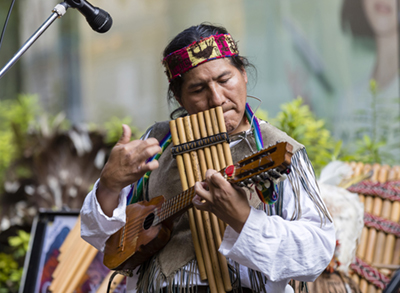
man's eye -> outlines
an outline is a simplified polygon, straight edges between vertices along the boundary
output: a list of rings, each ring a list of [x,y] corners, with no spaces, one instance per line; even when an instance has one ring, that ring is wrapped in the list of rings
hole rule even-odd
[[[227,83],[229,81],[229,77],[228,79],[224,79],[220,80],[220,83]]]
[[[200,93],[203,89],[204,88],[201,88],[194,90],[193,93]]]

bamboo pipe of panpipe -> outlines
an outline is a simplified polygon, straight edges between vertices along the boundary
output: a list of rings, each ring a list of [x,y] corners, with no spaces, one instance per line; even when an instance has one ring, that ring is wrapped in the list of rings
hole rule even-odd
[[[382,263],[387,264],[391,264],[394,252],[394,250],[396,238],[393,234],[388,234],[386,238],[384,252],[383,256]],[[390,220],[397,223],[400,219],[400,202],[396,201],[395,200],[392,204],[390,216]],[[391,168],[389,173],[388,180],[391,181],[396,180],[398,177],[400,180],[400,175],[397,171],[395,167]]]
[[[374,239],[374,243],[371,244],[371,251],[372,249],[371,255],[367,255],[366,259],[369,263],[376,262],[380,263],[382,259],[383,248],[385,239],[385,233],[381,231],[378,232],[374,229],[376,233],[376,239]],[[374,202],[377,207],[373,209],[373,215],[383,217],[387,219],[389,218],[391,207],[391,202],[387,200],[383,201],[379,196],[376,196]],[[388,174],[388,170],[387,166],[382,166],[379,171],[378,178],[378,182],[383,183],[387,181]]]
[[[369,228],[368,230],[368,234],[365,253],[364,258],[365,261],[370,264],[372,263],[373,253],[374,251],[377,232],[375,228]],[[381,212],[382,206],[382,199],[374,196],[373,201],[373,205],[372,209],[371,214],[376,215],[378,216]],[[374,164],[372,168],[373,170],[373,174],[371,180],[373,182],[378,182],[379,173],[381,166],[378,164]],[[375,286],[369,283],[366,284],[368,284],[367,289],[367,293],[375,293]],[[363,280],[363,287],[365,287],[364,283],[367,280]],[[367,196],[371,197],[372,199],[372,196]]]
[[[200,166],[201,172],[201,176],[202,180],[205,180],[205,175],[208,168],[207,169],[207,164],[205,152],[204,148],[202,148],[197,150],[198,155],[199,159]],[[198,119],[196,114],[194,114],[190,116],[191,123],[193,130],[194,139],[197,140],[201,139],[200,129],[199,126]]]
[[[356,284],[359,284],[360,280],[359,276],[357,274],[353,273],[351,276],[351,277]]]
[[[360,258],[364,259],[366,251],[367,246],[368,232],[368,228],[364,226],[363,229],[360,241],[360,243],[357,249],[357,256]],[[364,211],[368,213],[370,213],[372,212],[373,204],[373,200],[371,196],[364,196]]]
[[[352,168],[353,172],[355,170],[358,163],[354,161],[349,162],[348,165]]]
[[[217,287],[219,292],[223,293],[225,290],[224,284],[222,280],[222,275],[220,265],[218,260],[217,249],[215,246],[215,240],[213,234],[213,229],[209,213],[205,211],[201,212],[204,225],[204,228],[211,258],[211,262],[213,267],[214,276],[216,280]],[[200,169],[200,165],[198,161],[197,152],[191,152],[192,166],[195,170],[194,174],[196,182],[202,181],[202,175]],[[184,119],[184,124],[186,137],[188,142],[195,140],[191,123],[190,117],[186,116]]]
[[[80,266],[77,267],[77,269],[74,273],[74,277],[72,277],[70,282],[65,292],[69,293],[73,293],[81,280],[85,273],[88,269],[93,260],[99,252],[97,249],[91,246],[83,261],[81,262]],[[61,290],[57,292],[64,292],[64,291]]]
[[[358,163],[357,163],[355,168],[354,170],[354,174],[355,172],[354,176],[360,176],[362,174],[366,174],[370,169],[370,165],[363,166],[365,165],[361,162],[360,162]],[[364,169],[366,169],[365,171],[364,173]]]
[[[357,250],[357,256],[361,258],[362,259],[364,259],[366,251],[367,245],[367,241],[369,232],[368,228],[364,226],[363,229],[361,237],[360,244]],[[370,213],[372,212],[373,204],[373,200],[371,196],[365,196],[364,203],[364,211]],[[361,278],[359,283],[360,291],[363,293],[367,293],[368,287],[368,283],[365,279]],[[373,167],[369,164],[365,164],[363,168],[363,174],[367,174],[372,168]]]
[[[397,265],[399,265],[400,263],[400,238],[397,238],[395,244],[394,252],[393,255],[392,264]]]
[[[214,133],[221,133],[226,132],[226,129],[223,114],[222,107],[218,107],[210,110],[213,129]],[[221,239],[225,227],[222,221],[215,216],[214,214],[210,213],[210,217],[213,229],[215,244],[219,249],[222,241]],[[221,269],[222,276],[226,292],[227,291],[231,291],[232,287],[229,274],[227,262],[226,258],[221,254],[217,252]],[[218,144],[219,148],[219,157],[214,159],[219,161],[221,169],[225,168],[228,164],[232,164],[232,159],[229,144],[227,149],[220,144]],[[223,230],[220,230],[222,226]],[[226,142],[223,143],[227,144]]]
[[[213,270],[217,285],[218,291],[218,292],[223,293],[225,293],[225,289],[224,282],[223,282],[221,269],[218,256],[218,252],[216,247],[215,245],[215,241],[212,229],[212,224],[210,220],[210,213],[206,211],[202,211],[202,217],[206,234],[208,242],[211,257],[211,261],[213,266]]]
[[[208,136],[214,135],[213,128],[212,128],[210,111],[208,110],[206,111],[204,111],[204,116],[206,128]],[[217,149],[215,145],[214,145],[210,147],[212,156],[214,169],[218,171],[222,169],[221,168],[218,160],[213,159],[216,158],[218,158],[218,153]]]
[[[199,112],[197,115],[197,119],[200,130],[201,137],[203,138],[207,137],[207,133],[205,121],[204,112]],[[211,155],[211,151],[210,147],[206,147],[204,148],[203,149],[205,154],[206,160],[206,164],[208,169],[216,169],[213,164]]]
[[[125,277],[124,275],[120,274],[115,275],[115,276],[112,281],[112,283],[110,287],[110,291],[108,292],[107,291],[107,289],[110,277],[111,277],[114,272],[115,271],[110,271],[101,284],[97,289],[96,293],[108,293],[113,293],[114,291],[123,280]]]
[[[363,259],[368,263],[371,264],[373,260],[373,254],[375,246],[376,237],[377,233],[376,229],[370,228],[368,230],[367,245],[364,257]],[[374,197],[376,198],[373,198],[373,205],[371,213],[372,215],[379,216],[381,212],[382,208],[382,199],[378,197]],[[371,181],[376,182],[378,182],[378,178],[381,166],[377,164],[374,164],[373,168],[374,172]]]
[[[382,250],[384,245],[385,237],[385,233],[381,231],[377,231],[376,229],[370,229],[370,237],[368,242],[370,249],[367,248],[367,252],[366,259],[371,265],[374,260],[378,262],[381,260],[383,251]],[[373,215],[379,216],[383,217],[390,213],[390,204],[391,206],[390,200],[388,203],[384,204],[383,200],[379,196],[375,196],[374,202]],[[379,169],[377,179],[378,182],[383,183],[387,181],[388,173],[388,166],[381,166]],[[368,289],[368,293],[374,293],[378,290],[373,284],[369,284]]]
[[[217,107],[216,110],[219,128],[220,130],[220,132],[227,132],[225,123],[223,113],[222,107]],[[233,165],[233,162],[230,147],[228,142],[224,142],[223,145],[225,157],[225,159],[227,166],[232,165]]]
[[[400,265],[400,238],[397,238],[395,242],[394,250],[392,259],[391,264],[396,265]],[[392,167],[396,170],[397,176],[397,180],[400,180],[400,166],[394,166],[396,167]],[[396,202],[397,204],[399,203],[397,202]]]
[[[400,238],[396,238],[394,247],[393,251],[393,255],[392,259],[390,263],[394,265],[400,265]],[[394,166],[393,169],[395,169],[397,174],[397,180],[400,180],[400,166]],[[400,203],[396,201],[396,205]]]
[[[216,110],[219,128],[221,132],[227,132],[224,118],[223,114],[223,110],[222,107],[217,107]],[[225,156],[226,166],[233,165],[233,161],[229,143],[224,141],[223,145],[224,151]],[[221,237],[223,237],[226,225],[223,221],[219,220],[220,229],[221,233]]]
[[[358,245],[356,253],[357,257],[364,259],[366,247],[367,246],[368,228],[364,226],[362,232],[359,245]],[[366,212],[371,213],[372,209],[372,206],[373,202],[372,197],[368,196],[361,195],[364,200],[363,199],[364,205],[364,212]],[[362,173],[366,174],[370,171],[371,167],[368,163],[366,165],[362,167]],[[361,168],[361,164],[363,163],[359,163],[357,168],[356,169],[356,174]]]
[[[382,264],[378,263],[373,263],[373,266],[379,269],[384,269],[390,271],[392,271],[400,269],[400,265],[385,264],[381,263]]]
[[[385,232],[380,231],[378,233],[377,248],[382,246],[382,251],[377,251],[376,248],[374,259],[374,263],[390,264],[391,260],[391,256],[393,255],[394,241],[394,235],[390,234],[386,234]],[[398,203],[388,200],[384,200],[383,208],[381,216],[386,219],[393,221],[398,222],[400,214],[399,208],[400,206]],[[387,181],[392,181],[396,179],[396,173],[393,168],[388,167],[390,166],[385,166],[388,172]],[[379,270],[386,275],[390,275],[391,271],[384,268]]]
[[[216,117],[216,112],[215,108],[210,109],[211,126],[212,124],[213,133],[216,134],[220,133],[217,116]],[[216,170],[219,171],[227,166],[225,161],[225,157],[223,147],[221,143],[217,144],[218,159],[220,164],[220,169]]]
[[[188,210],[188,214],[190,227],[197,261],[201,280],[203,281],[207,280],[207,276],[210,271],[211,267],[209,260],[209,258],[205,261],[206,256],[208,251],[201,246],[201,242],[203,242],[205,237],[204,232],[199,236],[196,226],[194,212],[192,208]],[[183,190],[187,190],[189,188],[188,179],[185,172],[185,169],[182,155],[176,156],[178,168],[180,175],[181,183]],[[170,121],[170,126],[171,134],[174,145],[179,145],[180,141],[178,135],[176,120]],[[213,275],[209,280],[210,289],[213,288],[214,293],[216,288]],[[193,183],[194,179],[192,177],[190,183]]]
[[[214,275],[213,270],[213,266],[211,260],[210,252],[208,246],[206,234],[202,218],[200,211],[193,207],[194,218],[195,218],[196,227],[199,237],[200,242],[200,246],[202,250],[203,258],[210,288],[210,291],[214,292],[218,292],[217,281]],[[184,153],[183,155],[188,182],[188,187],[193,187],[195,184],[195,180],[193,172],[192,173],[191,158],[188,153]],[[176,121],[178,132],[179,138],[181,143],[186,143],[187,141],[183,122],[183,118],[177,118]]]

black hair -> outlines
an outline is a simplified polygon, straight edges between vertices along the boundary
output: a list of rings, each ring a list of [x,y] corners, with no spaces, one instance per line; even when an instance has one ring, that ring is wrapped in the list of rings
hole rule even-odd
[[[218,34],[228,34],[227,29],[221,26],[213,25],[209,23],[203,23],[196,26],[192,26],[184,30],[171,40],[164,50],[163,57],[165,57],[173,52],[174,52],[189,45],[194,42],[199,41],[203,38]],[[174,78],[169,84],[168,93],[168,103],[175,101],[176,96],[179,100],[181,96],[181,90],[184,80],[185,73],[182,76]],[[255,67],[244,57],[239,55],[235,56],[229,57],[232,64],[240,71],[248,67]],[[170,114],[172,120],[174,117],[182,115],[185,111],[182,107],[177,109]],[[235,42],[236,48],[238,44]]]
[[[362,3],[362,0],[343,0],[343,3],[341,11],[341,24],[342,30],[346,32],[349,30],[353,36],[360,37],[373,37],[374,33],[365,13]]]

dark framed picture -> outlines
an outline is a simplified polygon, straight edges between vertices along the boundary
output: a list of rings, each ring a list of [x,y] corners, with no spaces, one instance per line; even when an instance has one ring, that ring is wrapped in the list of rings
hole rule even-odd
[[[67,266],[62,262],[73,259],[72,263],[66,267],[66,271],[74,271],[71,278],[75,278],[66,280],[67,275],[61,275],[58,281],[67,282],[72,282],[72,279],[77,285],[73,292],[82,293],[97,292],[98,288],[103,285],[104,286],[103,282],[108,282],[107,277],[111,271],[103,265],[103,254],[100,252],[91,253],[92,257],[86,271],[82,274],[78,276],[74,266],[79,261],[73,253],[60,259],[60,254],[65,252],[60,252],[60,249],[70,233],[78,222],[79,211],[41,211],[36,217],[32,226],[31,237],[29,247],[24,266],[24,272],[20,286],[19,293],[37,293],[52,292],[49,290],[55,281],[54,274],[58,266]],[[71,233],[75,238],[73,242],[86,244],[80,237],[79,230],[78,233]],[[123,281],[113,292],[125,292],[125,286]],[[86,254],[85,261],[89,257]],[[74,250],[79,252],[79,248]]]

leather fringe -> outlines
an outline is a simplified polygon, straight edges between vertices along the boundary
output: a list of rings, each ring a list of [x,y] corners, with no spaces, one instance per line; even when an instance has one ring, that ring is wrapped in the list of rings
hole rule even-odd
[[[294,213],[292,216],[291,220],[297,220],[301,218],[302,214],[300,203],[300,188],[299,183],[300,181],[302,186],[316,207],[320,217],[321,221],[321,226],[325,224],[327,219],[332,223],[332,219],[324,203],[319,195],[320,191],[316,180],[314,170],[312,165],[308,158],[305,148],[298,150],[292,157],[291,162],[291,172],[288,176],[288,179],[292,186],[296,199],[295,204],[296,204]],[[308,173],[300,167],[300,160],[304,161],[308,169]],[[310,179],[307,174],[311,174],[313,175]]]

